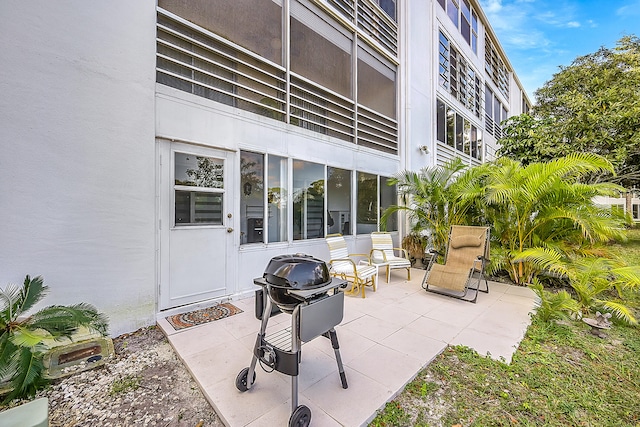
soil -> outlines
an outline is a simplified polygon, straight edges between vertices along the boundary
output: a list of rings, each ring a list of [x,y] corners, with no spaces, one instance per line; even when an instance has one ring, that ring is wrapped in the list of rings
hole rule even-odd
[[[155,327],[148,327],[113,339],[115,355],[102,366],[54,381],[49,387],[37,393],[34,398],[45,397],[49,398],[49,422],[51,427],[92,426],[172,426],[187,427],[224,426],[221,421],[161,331]],[[8,407],[17,406],[25,401],[14,401]],[[0,411],[8,408],[0,406]]]

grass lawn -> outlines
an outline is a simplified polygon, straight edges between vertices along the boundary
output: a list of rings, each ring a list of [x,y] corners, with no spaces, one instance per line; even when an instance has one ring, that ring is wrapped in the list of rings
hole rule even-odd
[[[449,347],[412,381],[398,397],[384,408],[372,422],[370,426],[595,426],[640,426],[640,327],[616,324],[603,339],[590,333],[590,328],[582,322],[545,323],[534,317],[533,321],[509,365],[484,357],[465,347]],[[628,260],[629,264],[640,265],[640,229],[629,230],[629,242],[614,245],[612,249]],[[640,318],[640,291],[627,295],[626,304],[634,308],[636,318]]]

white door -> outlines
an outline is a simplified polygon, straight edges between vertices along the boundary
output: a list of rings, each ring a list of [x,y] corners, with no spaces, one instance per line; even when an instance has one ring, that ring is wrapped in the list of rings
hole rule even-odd
[[[233,231],[233,181],[234,153],[167,141],[158,141],[160,180],[159,184],[160,272],[160,309],[164,310],[218,298],[232,293],[229,284],[233,274]]]

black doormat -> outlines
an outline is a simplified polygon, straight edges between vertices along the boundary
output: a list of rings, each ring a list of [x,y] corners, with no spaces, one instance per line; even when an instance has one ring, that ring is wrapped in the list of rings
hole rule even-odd
[[[184,329],[193,326],[207,323],[234,315],[244,311],[230,303],[223,303],[218,305],[211,307],[190,312],[166,317],[167,320],[172,326],[176,330]]]

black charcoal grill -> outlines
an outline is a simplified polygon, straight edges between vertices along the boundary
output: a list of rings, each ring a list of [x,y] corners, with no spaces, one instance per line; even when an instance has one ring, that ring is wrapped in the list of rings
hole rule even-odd
[[[298,406],[298,377],[302,342],[307,342],[321,335],[330,339],[333,347],[343,389],[348,387],[341,359],[335,327],[343,320],[344,294],[338,290],[348,284],[343,280],[332,278],[325,262],[305,254],[278,255],[271,259],[264,272],[263,277],[254,279],[254,283],[261,287],[256,292],[256,317],[261,320],[261,327],[257,337],[250,366],[241,370],[236,379],[236,387],[243,392],[249,390],[255,382],[257,363],[267,372],[277,371],[291,376],[292,410],[288,426],[308,426],[311,419],[310,409],[304,405]],[[279,312],[291,314],[291,325],[285,329],[266,336],[266,330],[269,318]]]

